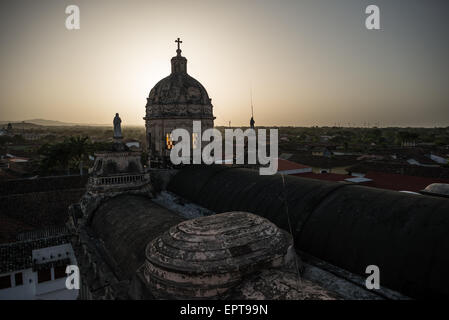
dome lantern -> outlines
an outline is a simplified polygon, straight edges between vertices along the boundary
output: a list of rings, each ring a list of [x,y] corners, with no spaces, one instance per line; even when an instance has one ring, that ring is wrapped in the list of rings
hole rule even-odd
[[[182,49],[181,51],[180,47],[180,43],[182,43],[182,42],[179,37],[178,39],[174,41],[177,42],[178,47],[176,51],[177,52],[177,56],[173,57],[171,60],[171,73],[182,73],[186,74],[187,72],[187,60],[186,58],[181,56]]]

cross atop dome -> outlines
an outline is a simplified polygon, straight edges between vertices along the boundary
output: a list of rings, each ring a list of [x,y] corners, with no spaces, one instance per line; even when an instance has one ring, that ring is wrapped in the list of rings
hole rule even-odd
[[[182,42],[178,36],[177,40],[174,41],[176,42],[178,46],[178,50],[180,50],[180,43],[182,43]]]
[[[181,73],[186,74],[187,72],[187,68],[186,63],[187,65],[187,60],[186,58],[181,56],[182,49],[181,51],[180,46],[180,44],[184,41],[181,41],[179,37],[175,40],[175,43],[177,43],[177,55],[171,59],[172,71],[172,73]]]
[[[182,42],[178,36],[177,40],[174,41],[177,43],[177,49],[176,51],[177,53],[179,57],[181,52],[180,45]]]

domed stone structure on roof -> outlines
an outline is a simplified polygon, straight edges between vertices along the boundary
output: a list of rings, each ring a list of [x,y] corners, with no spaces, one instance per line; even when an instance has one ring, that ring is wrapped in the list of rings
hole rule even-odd
[[[154,165],[159,162],[167,160],[170,150],[172,147],[171,134],[172,130],[179,128],[183,128],[187,130],[192,134],[192,125],[194,120],[201,121],[201,127],[202,131],[213,127],[214,116],[213,115],[213,106],[206,90],[201,83],[192,77],[187,72],[187,59],[181,55],[180,42],[179,37],[176,41],[178,45],[177,55],[171,59],[171,74],[158,82],[151,90],[147,99],[145,120],[146,124],[147,145],[149,153]]]
[[[422,193],[427,194],[441,196],[445,197],[449,197],[449,184],[443,183],[433,183],[429,185],[423,190],[422,189]]]
[[[238,285],[246,275],[267,268],[283,267],[288,247],[292,244],[291,236],[264,218],[245,212],[229,212],[185,221],[173,227],[162,235],[156,238],[147,246],[144,273],[147,284],[158,298],[193,299],[226,297],[230,289]]]

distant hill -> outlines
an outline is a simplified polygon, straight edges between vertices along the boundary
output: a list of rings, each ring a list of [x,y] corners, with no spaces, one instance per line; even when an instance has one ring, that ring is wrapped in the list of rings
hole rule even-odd
[[[43,126],[72,126],[77,125],[79,124],[73,123],[68,123],[60,121],[55,120],[37,119],[33,119],[29,120],[25,120],[25,122],[30,123],[32,123]]]
[[[34,123],[24,122],[5,121],[0,121],[0,128],[6,127],[8,123],[11,123],[13,128],[18,129],[24,129],[37,128],[42,126]]]
[[[48,126],[108,126],[104,124],[93,124],[73,123],[69,123],[55,120],[37,119],[30,119],[32,120],[18,121],[0,121],[0,125],[5,125],[9,123],[10,123],[14,126],[23,126],[24,123],[29,125]]]

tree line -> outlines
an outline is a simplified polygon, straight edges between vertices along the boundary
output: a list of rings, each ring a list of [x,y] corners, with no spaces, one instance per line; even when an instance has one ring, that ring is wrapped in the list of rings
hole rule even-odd
[[[111,143],[107,142],[92,142],[88,136],[74,136],[70,137],[66,137],[62,142],[54,143],[47,143],[43,145],[38,149],[38,153],[41,157],[40,166],[41,171],[46,174],[53,172],[64,171],[70,176],[71,169],[79,170],[80,175],[83,175],[84,166],[89,163],[89,156],[92,156],[96,151],[105,150],[109,150],[111,147]]]

